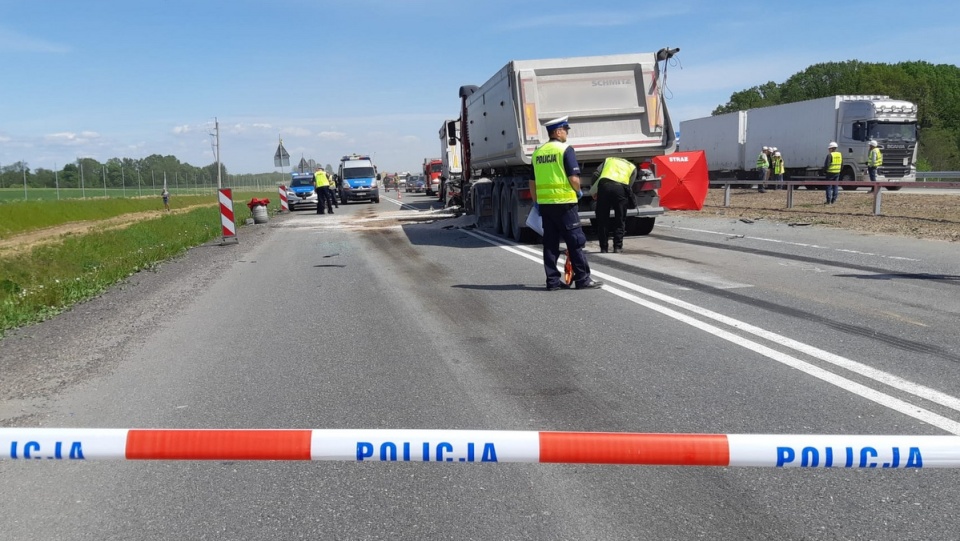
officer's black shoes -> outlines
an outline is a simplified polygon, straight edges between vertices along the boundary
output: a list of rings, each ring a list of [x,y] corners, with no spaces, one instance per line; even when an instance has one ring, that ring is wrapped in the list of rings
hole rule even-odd
[[[570,289],[570,285],[562,282],[556,285],[549,285],[546,287],[547,291],[555,291],[563,289]]]
[[[623,249],[624,248],[615,246],[613,249],[613,253],[622,253],[623,251]]]
[[[603,287],[603,282],[591,279],[586,282],[577,285],[576,289],[595,289]]]
[[[600,249],[600,253],[608,253],[608,248],[606,247],[601,246]]]

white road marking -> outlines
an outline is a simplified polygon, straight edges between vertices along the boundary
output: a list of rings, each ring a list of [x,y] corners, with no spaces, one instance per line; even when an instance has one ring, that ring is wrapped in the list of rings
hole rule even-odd
[[[831,250],[844,253],[869,256],[888,259],[907,261],[923,261],[918,259],[897,256],[893,256],[847,249],[835,248],[813,244],[784,241],[783,240],[749,236],[715,231],[658,224],[658,228],[674,229],[730,237],[734,237],[767,242],[824,250]]]
[[[602,289],[608,292],[682,322],[752,351],[903,414],[917,419],[960,436],[960,423],[863,385],[796,358],[689,316],[611,286],[615,284],[635,292],[729,326],[858,374],[901,391],[960,412],[960,399],[944,393],[778,334],[603,273],[594,272],[590,273],[608,282]],[[542,265],[542,254],[534,249],[509,243],[505,240],[482,232],[463,230],[467,234]]]

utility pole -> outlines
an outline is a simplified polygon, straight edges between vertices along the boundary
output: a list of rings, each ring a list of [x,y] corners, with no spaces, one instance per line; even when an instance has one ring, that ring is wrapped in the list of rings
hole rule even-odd
[[[58,170],[55,162],[54,166],[55,178],[55,183],[57,196],[57,200],[60,200],[59,183],[58,174]]]
[[[215,141],[217,173],[217,180],[218,192],[222,187],[221,169],[220,156],[219,128],[218,120],[215,116]]]
[[[78,163],[80,174],[80,179],[82,198],[86,199],[85,198],[85,188],[83,170],[82,166],[82,162],[78,157]]]
[[[25,170],[25,163],[22,159],[21,162],[21,166],[23,177],[24,194],[24,198],[25,202],[28,198],[27,189],[26,175]]]
[[[107,188],[105,172],[105,165],[101,168],[102,172],[102,176],[104,191],[104,196],[107,197]]]
[[[122,192],[124,198],[126,197],[125,194],[125,180],[123,166],[121,161],[120,166],[121,172]]]
[[[137,168],[138,190],[138,195],[142,197],[142,184],[140,166],[138,162]]]

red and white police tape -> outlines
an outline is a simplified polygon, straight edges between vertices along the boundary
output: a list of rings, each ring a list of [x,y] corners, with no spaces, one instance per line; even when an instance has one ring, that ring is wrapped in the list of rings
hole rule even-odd
[[[285,211],[289,211],[286,189],[285,185],[280,185],[278,189],[279,193],[280,203],[281,208],[280,209],[281,212]]]
[[[122,429],[0,428],[0,459],[67,460],[111,459],[144,460],[315,460],[472,463],[518,462],[684,466],[843,468],[960,468],[960,436],[850,435],[773,435],[671,434],[455,430],[301,429]]]
[[[222,236],[224,239],[232,237],[236,237],[236,229],[232,198],[232,190],[228,188],[219,190],[219,202],[222,230]]]

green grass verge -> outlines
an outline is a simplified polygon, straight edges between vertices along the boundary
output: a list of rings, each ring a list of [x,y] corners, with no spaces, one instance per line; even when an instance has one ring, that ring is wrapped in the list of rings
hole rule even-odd
[[[101,198],[17,201],[0,202],[0,214],[4,217],[0,221],[0,240],[34,230],[52,227],[72,222],[93,221],[106,219],[130,213],[163,210],[161,197],[150,198]],[[234,191],[234,209],[238,222],[242,222],[241,216],[248,217],[249,212],[245,205],[252,197],[267,198],[271,201],[269,208],[274,211],[279,209],[278,195],[270,192],[246,192],[239,194]],[[218,209],[218,198],[214,195],[175,195],[170,198],[171,209],[176,209],[208,204],[214,209]]]
[[[125,228],[65,238],[62,242],[38,246],[27,252],[0,258],[0,338],[8,330],[44,320],[78,303],[96,296],[111,286],[140,271],[155,268],[158,264],[221,235],[219,207],[212,205],[179,214],[166,214],[157,219],[139,222]],[[234,201],[234,208],[238,227],[251,214],[243,202]]]

